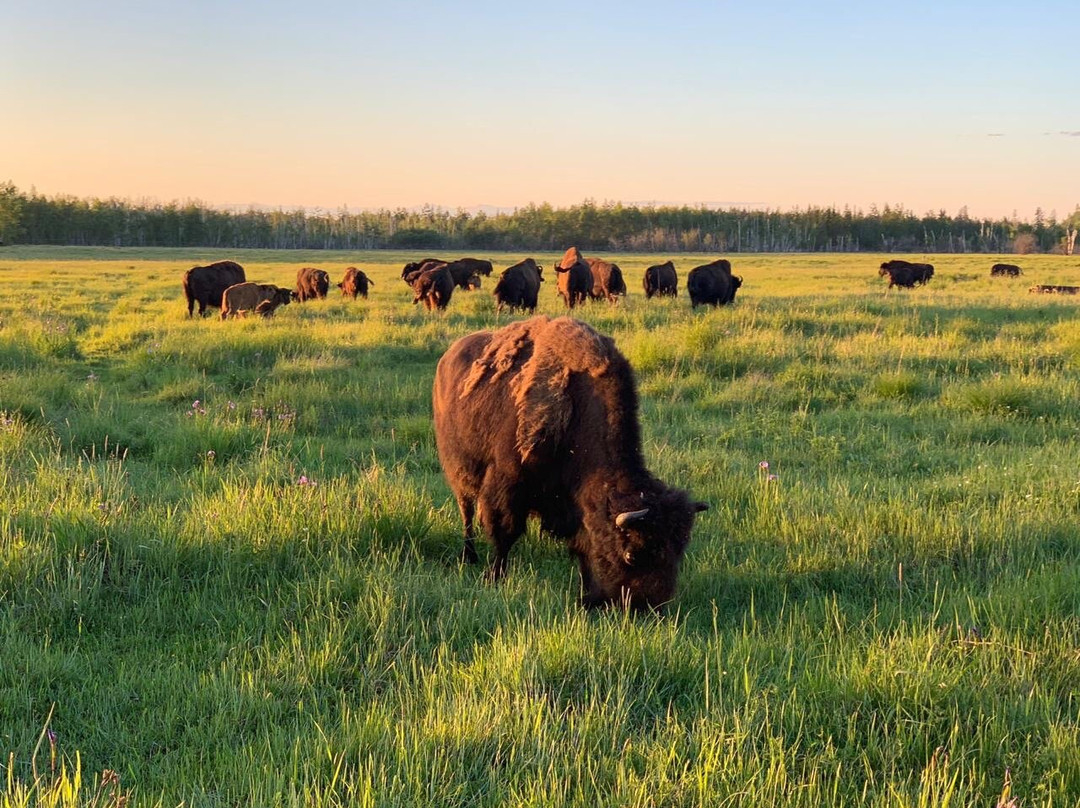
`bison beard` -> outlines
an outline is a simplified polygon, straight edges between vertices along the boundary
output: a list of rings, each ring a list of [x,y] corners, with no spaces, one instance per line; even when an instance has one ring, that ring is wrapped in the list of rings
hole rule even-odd
[[[624,603],[632,608],[656,608],[671,599],[696,512],[708,508],[655,478],[644,466],[638,422],[637,397],[632,369],[610,340],[576,319],[537,317],[491,332],[478,332],[455,341],[438,363],[433,394],[434,423],[439,458],[464,520],[464,559],[476,561],[472,524],[477,514],[495,552],[490,574],[495,581],[504,574],[508,552],[524,530],[528,515],[538,515],[542,528],[564,539],[579,562],[585,606]]]

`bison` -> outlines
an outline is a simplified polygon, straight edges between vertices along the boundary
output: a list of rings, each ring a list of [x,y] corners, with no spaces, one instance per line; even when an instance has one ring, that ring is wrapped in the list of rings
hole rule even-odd
[[[677,274],[673,262],[669,260],[663,264],[652,266],[646,269],[643,279],[643,285],[646,297],[651,299],[655,295],[677,297]]]
[[[358,295],[366,299],[368,297],[369,286],[375,284],[363,271],[353,267],[348,267],[345,271],[344,279],[337,286],[342,292],[343,297],[350,297],[355,300]]]
[[[525,529],[528,515],[538,515],[541,527],[567,542],[581,569],[582,603],[589,608],[619,602],[635,609],[660,607],[672,598],[679,568],[696,514],[708,507],[660,481],[646,469],[642,452],[635,379],[630,365],[611,340],[576,319],[539,317],[514,323],[494,332],[477,332],[454,341],[437,365],[433,393],[434,428],[439,458],[458,505],[464,524],[463,560],[476,562],[473,521],[477,514],[495,553],[488,575],[496,582],[505,572],[509,550]]]
[[[732,275],[730,262],[725,259],[719,259],[708,264],[696,267],[690,271],[687,277],[687,289],[694,309],[698,305],[710,305],[715,307],[733,302],[737,291],[741,286],[743,281],[742,277]]]
[[[590,270],[592,283],[589,293],[593,299],[605,299],[611,303],[617,302],[618,296],[626,296],[627,288],[620,268],[617,264],[594,258],[590,258],[585,260]]]
[[[414,292],[413,305],[423,300],[427,310],[444,310],[450,301],[455,285],[453,277],[446,264],[440,264],[431,269],[426,270],[415,276],[412,284]]]
[[[493,271],[493,266],[491,261],[465,257],[449,263],[458,265],[472,273],[486,277],[491,275]]]
[[[1052,285],[1036,285],[1029,288],[1029,293],[1034,294],[1056,294],[1075,295],[1080,291],[1080,287],[1074,286]]]
[[[554,267],[557,277],[558,292],[562,296],[567,307],[571,309],[578,303],[584,302],[592,288],[593,280],[591,270],[576,247],[571,247],[565,253],[561,261]]]
[[[1023,273],[1022,269],[1017,265],[1001,263],[997,263],[991,266],[990,276],[1020,277]]]
[[[527,258],[503,271],[493,291],[493,296],[496,301],[497,311],[501,312],[504,306],[530,311],[534,311],[537,305],[540,285],[544,280],[542,276],[542,268],[533,258]]]
[[[443,264],[448,263],[442,259],[428,257],[415,262],[410,262],[404,265],[401,274],[402,279],[409,283],[408,279],[410,275],[414,275],[426,264]]]
[[[902,260],[896,259],[881,263],[878,275],[882,277],[888,276],[889,280],[888,288],[895,286],[906,288],[912,288],[916,285],[924,285],[931,279],[934,273],[934,267],[929,264],[913,263]]]
[[[195,301],[199,304],[199,315],[204,316],[208,307],[220,307],[222,303],[222,295],[229,287],[246,281],[246,275],[241,265],[232,261],[221,261],[205,266],[193,267],[185,272],[182,283],[187,303],[188,316],[192,317]]]
[[[322,299],[326,297],[330,283],[329,275],[325,270],[309,267],[305,267],[298,270],[296,292],[297,299],[301,302],[313,299]]]
[[[245,282],[231,286],[223,292],[220,319],[225,320],[238,314],[244,315],[251,310],[265,317],[270,317],[279,306],[289,304],[296,294],[288,289],[269,284],[260,284]]]

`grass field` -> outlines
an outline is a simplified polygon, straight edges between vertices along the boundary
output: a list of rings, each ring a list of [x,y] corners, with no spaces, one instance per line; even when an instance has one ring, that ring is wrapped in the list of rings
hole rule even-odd
[[[683,283],[700,256],[677,257],[682,298],[646,302],[639,283],[650,256],[617,256],[632,292],[618,308],[592,303],[578,315],[615,339],[638,373],[646,454],[653,471],[713,505],[698,521],[673,606],[660,618],[580,610],[576,568],[560,545],[530,529],[498,588],[458,563],[460,522],[437,463],[430,421],[430,390],[436,360],[456,336],[498,325],[487,279],[481,293],[457,293],[446,315],[425,314],[396,275],[408,254],[4,248],[0,253],[0,630],[0,805],[38,804],[58,796],[78,760],[84,783],[68,804],[114,804],[121,792],[138,805],[734,806],[1080,805],[1080,301],[1027,295],[1032,283],[1080,284],[1080,258],[1024,257],[1023,279],[989,279],[994,256],[931,256],[938,272],[929,287],[886,293],[873,255],[731,256],[744,281],[734,308],[691,311]],[[363,267],[376,282],[370,300],[284,306],[272,321],[186,320],[179,276],[191,264],[228,257],[241,261],[250,279],[292,285],[298,266]],[[541,312],[562,313],[551,279],[541,293]],[[120,782],[98,787],[102,770],[116,771]],[[500,268],[522,256],[490,255]]]

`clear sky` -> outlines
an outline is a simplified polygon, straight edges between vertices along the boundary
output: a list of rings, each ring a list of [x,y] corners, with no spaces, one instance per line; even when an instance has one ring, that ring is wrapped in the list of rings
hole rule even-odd
[[[45,193],[325,208],[436,205],[450,208],[597,201],[731,204],[776,207],[901,203],[917,212],[968,206],[972,215],[1031,217],[1036,206],[1066,216],[1080,201],[1080,9],[1075,0],[894,2],[758,0],[754,2],[588,2],[436,2],[344,0],[208,2],[204,0],[7,0],[0,8],[0,179]]]

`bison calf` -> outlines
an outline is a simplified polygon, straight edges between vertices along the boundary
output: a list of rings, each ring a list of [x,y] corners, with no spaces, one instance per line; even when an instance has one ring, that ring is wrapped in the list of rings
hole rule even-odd
[[[343,297],[349,297],[355,300],[358,295],[366,299],[369,292],[369,286],[375,284],[363,271],[353,267],[348,267],[345,271],[344,279],[337,286],[342,292]]]
[[[329,275],[325,270],[309,267],[299,269],[297,275],[296,297],[301,303],[311,299],[322,299],[326,297],[330,283]]]
[[[270,284],[259,284],[247,282],[231,286],[223,293],[221,307],[221,321],[238,314],[243,315],[252,310],[265,317],[271,316],[280,305],[287,305],[296,294],[290,290]]]
[[[669,260],[663,264],[652,266],[646,269],[643,279],[643,285],[646,297],[651,299],[655,295],[677,297],[677,274],[673,262]]]

